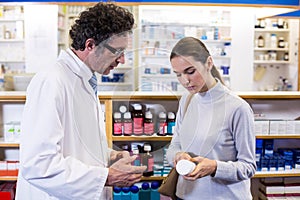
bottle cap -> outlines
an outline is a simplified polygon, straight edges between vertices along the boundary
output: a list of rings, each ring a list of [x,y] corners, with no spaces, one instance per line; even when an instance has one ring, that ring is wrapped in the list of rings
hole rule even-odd
[[[122,104],[119,108],[119,110],[121,113],[125,113],[127,111],[127,107],[123,105]]]
[[[132,151],[133,155],[138,155],[139,153],[139,149],[133,149]]]
[[[134,104],[134,109],[137,110],[142,110],[142,108],[141,104]]]
[[[176,171],[181,175],[186,175],[190,173],[195,169],[196,165],[196,164],[188,160],[180,160],[176,165]]]
[[[145,118],[150,119],[152,119],[153,116],[151,112],[149,111],[148,110],[145,114]]]
[[[129,112],[125,112],[124,115],[124,119],[131,119],[131,113]]]
[[[116,119],[120,119],[121,117],[121,113],[119,112],[115,112],[114,115],[115,120]]]
[[[164,112],[160,112],[159,114],[159,118],[166,118],[166,113]]]
[[[160,184],[158,183],[160,182],[154,181],[152,182],[151,183],[151,188],[154,189],[155,189],[159,188]]]
[[[133,193],[138,193],[139,191],[139,190],[138,186],[134,185],[130,187],[130,191]]]
[[[168,118],[171,119],[175,119],[175,114],[173,112],[169,112],[168,114]]]
[[[115,193],[120,193],[122,190],[122,188],[120,187],[115,186],[114,185],[113,190]]]
[[[125,193],[129,193],[130,191],[130,187],[122,187],[122,191]]]
[[[151,145],[147,144],[145,144],[144,147],[144,151],[151,151]]]
[[[142,185],[142,189],[145,190],[149,189],[149,183],[147,182],[143,182]]]

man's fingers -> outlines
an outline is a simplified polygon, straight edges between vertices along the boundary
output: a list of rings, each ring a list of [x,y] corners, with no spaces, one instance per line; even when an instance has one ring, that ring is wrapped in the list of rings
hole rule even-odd
[[[132,166],[132,171],[133,169],[132,173],[137,174],[142,174],[147,168],[147,166]]]

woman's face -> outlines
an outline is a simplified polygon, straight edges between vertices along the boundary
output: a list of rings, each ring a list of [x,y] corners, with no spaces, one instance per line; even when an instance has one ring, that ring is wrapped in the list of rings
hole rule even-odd
[[[173,68],[173,70],[177,77],[179,81],[188,91],[192,93],[203,92],[207,91],[206,80],[208,76],[209,71],[207,67],[205,66],[200,62],[196,62],[192,57],[176,56],[175,57],[171,59],[171,64]]]

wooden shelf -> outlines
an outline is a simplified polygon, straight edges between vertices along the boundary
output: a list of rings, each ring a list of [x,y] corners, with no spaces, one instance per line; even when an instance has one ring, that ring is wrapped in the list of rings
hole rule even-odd
[[[0,138],[0,147],[2,147],[9,148],[7,147],[12,148],[19,148],[19,143],[13,142],[6,142],[5,143],[4,138]]]
[[[255,59],[254,64],[271,64],[269,65],[274,64],[290,64],[290,61],[286,61],[276,60],[273,61],[269,60],[270,61],[266,60],[256,60]]]
[[[300,169],[291,169],[293,170],[279,171],[265,171],[267,172],[258,171],[256,172],[253,178],[259,178],[276,177],[296,177],[300,176]]]
[[[256,135],[256,138],[259,139],[300,139],[300,135]]]
[[[141,179],[141,181],[161,181],[166,177],[161,176],[157,176],[145,177],[143,176]]]
[[[255,28],[255,32],[289,32],[289,29],[285,29],[271,28]]]
[[[17,181],[17,176],[0,176],[0,181]]]
[[[123,141],[157,141],[170,142],[172,138],[172,136],[113,136],[112,139],[114,142]]]
[[[26,92],[9,91],[1,91],[0,94],[0,102],[6,102],[4,103],[15,102],[21,102],[25,103],[26,97]]]
[[[169,91],[161,92],[139,92],[135,91],[125,92],[118,92],[102,91],[99,95],[99,100],[103,101],[106,100],[130,99],[131,100],[151,100],[155,99],[160,100],[179,100],[183,92],[167,92]],[[239,96],[244,99],[267,99],[280,100],[287,99],[285,100],[294,99],[300,99],[300,92],[294,91],[280,91],[272,92],[261,91],[257,92],[234,92]],[[0,102],[25,102],[26,98],[26,92],[18,91],[0,91]]]
[[[300,177],[300,169],[291,169],[293,170],[279,171],[265,171],[267,172],[257,171],[255,174],[253,178],[260,178],[277,177]],[[150,177],[142,177],[142,180],[147,181],[162,180],[166,177],[158,176],[152,176]]]
[[[255,47],[254,50],[257,51],[271,51],[269,50],[276,51],[289,51],[289,49],[287,48],[268,48],[264,47],[264,48]]]
[[[280,100],[287,99],[285,100],[295,99],[299,99],[300,101],[300,92],[292,91],[279,91],[275,92],[271,91],[269,92],[263,91],[259,91],[261,92],[236,92],[237,95],[244,99],[252,99],[256,100],[257,99]]]

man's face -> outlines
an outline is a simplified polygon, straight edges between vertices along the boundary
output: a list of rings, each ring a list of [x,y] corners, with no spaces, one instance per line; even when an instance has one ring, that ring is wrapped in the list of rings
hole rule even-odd
[[[95,47],[93,52],[88,56],[87,60],[92,70],[104,75],[105,75],[109,74],[110,70],[114,69],[120,63],[124,64],[125,62],[124,50],[127,48],[128,40],[129,35],[127,34],[125,35],[112,36],[106,43],[106,41]]]

